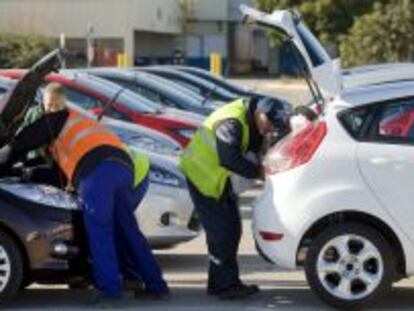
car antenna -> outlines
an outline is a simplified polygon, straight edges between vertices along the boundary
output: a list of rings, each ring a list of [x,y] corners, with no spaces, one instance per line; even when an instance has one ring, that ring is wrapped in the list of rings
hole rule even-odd
[[[97,116],[97,122],[100,122],[106,113],[109,107],[111,107],[114,102],[118,99],[121,94],[125,90],[124,88],[120,88],[116,93],[112,99],[108,102],[104,104],[102,108],[102,112]]]

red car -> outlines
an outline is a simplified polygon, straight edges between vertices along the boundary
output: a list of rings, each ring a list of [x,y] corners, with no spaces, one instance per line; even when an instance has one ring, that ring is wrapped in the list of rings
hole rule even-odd
[[[163,107],[108,81],[85,74],[61,71],[61,73],[48,75],[46,79],[49,82],[57,82],[65,86],[67,96],[69,101],[87,110],[94,112],[95,114],[129,122],[133,122],[145,127],[161,132],[175,139],[182,147],[186,146],[198,127],[202,121],[202,117],[192,113],[185,112]],[[7,77],[13,79],[20,79],[26,71],[24,70],[0,70],[0,76]]]
[[[407,109],[401,110],[392,111],[390,115],[384,118],[379,125],[380,131],[380,135],[397,138],[403,138],[411,136],[414,130],[414,111],[411,107],[407,105]]]

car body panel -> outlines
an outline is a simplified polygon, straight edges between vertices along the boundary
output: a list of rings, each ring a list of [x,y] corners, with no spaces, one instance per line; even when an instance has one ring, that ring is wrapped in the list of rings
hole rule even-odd
[[[53,187],[27,183],[21,183],[21,181],[13,179],[2,179],[0,182],[0,204],[1,208],[0,219],[1,226],[6,227],[8,231],[13,233],[20,243],[24,245],[25,252],[28,257],[28,263],[31,270],[68,270],[70,267],[70,260],[57,258],[52,256],[52,246],[55,241],[63,240],[68,242],[68,245],[76,243],[75,231],[80,232],[82,228],[74,229],[74,218],[81,219],[79,211],[72,206],[77,202],[69,200],[66,193]],[[64,206],[60,203],[55,206],[50,205],[47,203],[54,203],[63,197],[68,206]]]
[[[388,195],[390,190],[395,188],[395,181],[402,185],[409,185],[413,176],[412,152],[401,153],[394,149],[381,146],[376,147],[368,146],[353,139],[345,130],[338,119],[338,113],[355,105],[339,98],[328,106],[323,117],[328,126],[328,133],[312,158],[307,164],[273,175],[267,176],[264,192],[255,202],[253,222],[254,236],[261,251],[270,259],[283,267],[294,269],[298,267],[297,262],[300,244],[306,232],[317,222],[327,216],[335,213],[356,212],[369,215],[380,220],[391,228],[401,243],[406,260],[406,272],[409,276],[414,273],[414,265],[411,259],[414,254],[414,246],[411,240],[413,234],[408,228],[410,220],[409,213],[404,212],[408,207],[406,202],[412,202],[414,198],[412,192],[406,192],[403,199],[395,200],[391,210],[381,199],[382,195]],[[377,190],[366,177],[366,170],[363,166],[376,165],[378,158],[383,158],[383,154],[387,154],[397,162],[387,166],[387,170],[393,170],[394,176],[388,176],[386,171],[374,174],[370,171],[370,180],[374,179],[377,184]],[[265,240],[260,233],[268,231],[283,234],[283,238],[279,241],[273,241]],[[409,153],[411,157],[411,167],[404,176],[399,169],[402,165],[406,166],[409,162],[404,162],[408,157]],[[387,196],[388,204],[392,203],[394,196]],[[354,93],[354,98],[358,104],[362,101]],[[384,97],[388,98],[387,89],[383,90]],[[405,186],[402,191],[409,191],[410,187]],[[404,163],[398,163],[402,159]]]

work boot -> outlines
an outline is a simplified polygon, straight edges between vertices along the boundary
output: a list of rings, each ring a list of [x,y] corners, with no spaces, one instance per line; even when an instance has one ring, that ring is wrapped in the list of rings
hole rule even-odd
[[[130,291],[134,292],[145,291],[145,286],[143,282],[135,280],[128,279],[124,279],[123,284],[123,290],[126,291]]]
[[[218,289],[213,287],[208,287],[207,290],[207,294],[211,296],[216,296],[220,294],[222,292]]]
[[[241,283],[241,284],[236,285],[229,288],[221,291],[217,294],[220,300],[232,300],[243,299],[247,297],[251,296],[259,292],[260,291],[258,286],[256,285],[245,285]]]
[[[123,307],[123,300],[122,296],[118,297],[110,296],[105,295],[99,292],[95,292],[89,301],[88,305],[92,308],[101,309],[119,309]]]
[[[170,293],[169,291],[163,292],[152,292],[146,289],[141,289],[134,291],[134,295],[135,299],[151,300],[158,301],[164,301],[169,299],[170,297]]]

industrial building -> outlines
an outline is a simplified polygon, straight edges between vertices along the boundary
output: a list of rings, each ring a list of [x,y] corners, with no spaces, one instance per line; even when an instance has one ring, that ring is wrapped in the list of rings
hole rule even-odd
[[[143,65],[157,63],[169,63],[176,57],[181,57],[187,64],[208,68],[210,53],[217,53],[221,55],[225,72],[245,73],[255,69],[266,70],[271,67],[272,57],[269,57],[270,48],[264,31],[259,29],[249,29],[242,25],[238,9],[241,3],[253,4],[253,0],[83,0],[0,0],[0,30],[4,32],[40,35],[53,38],[58,42],[63,35],[66,47],[72,52],[72,56],[83,64],[88,54],[95,65],[116,65],[118,54],[125,54],[129,65]],[[88,43],[93,48],[87,49]]]

